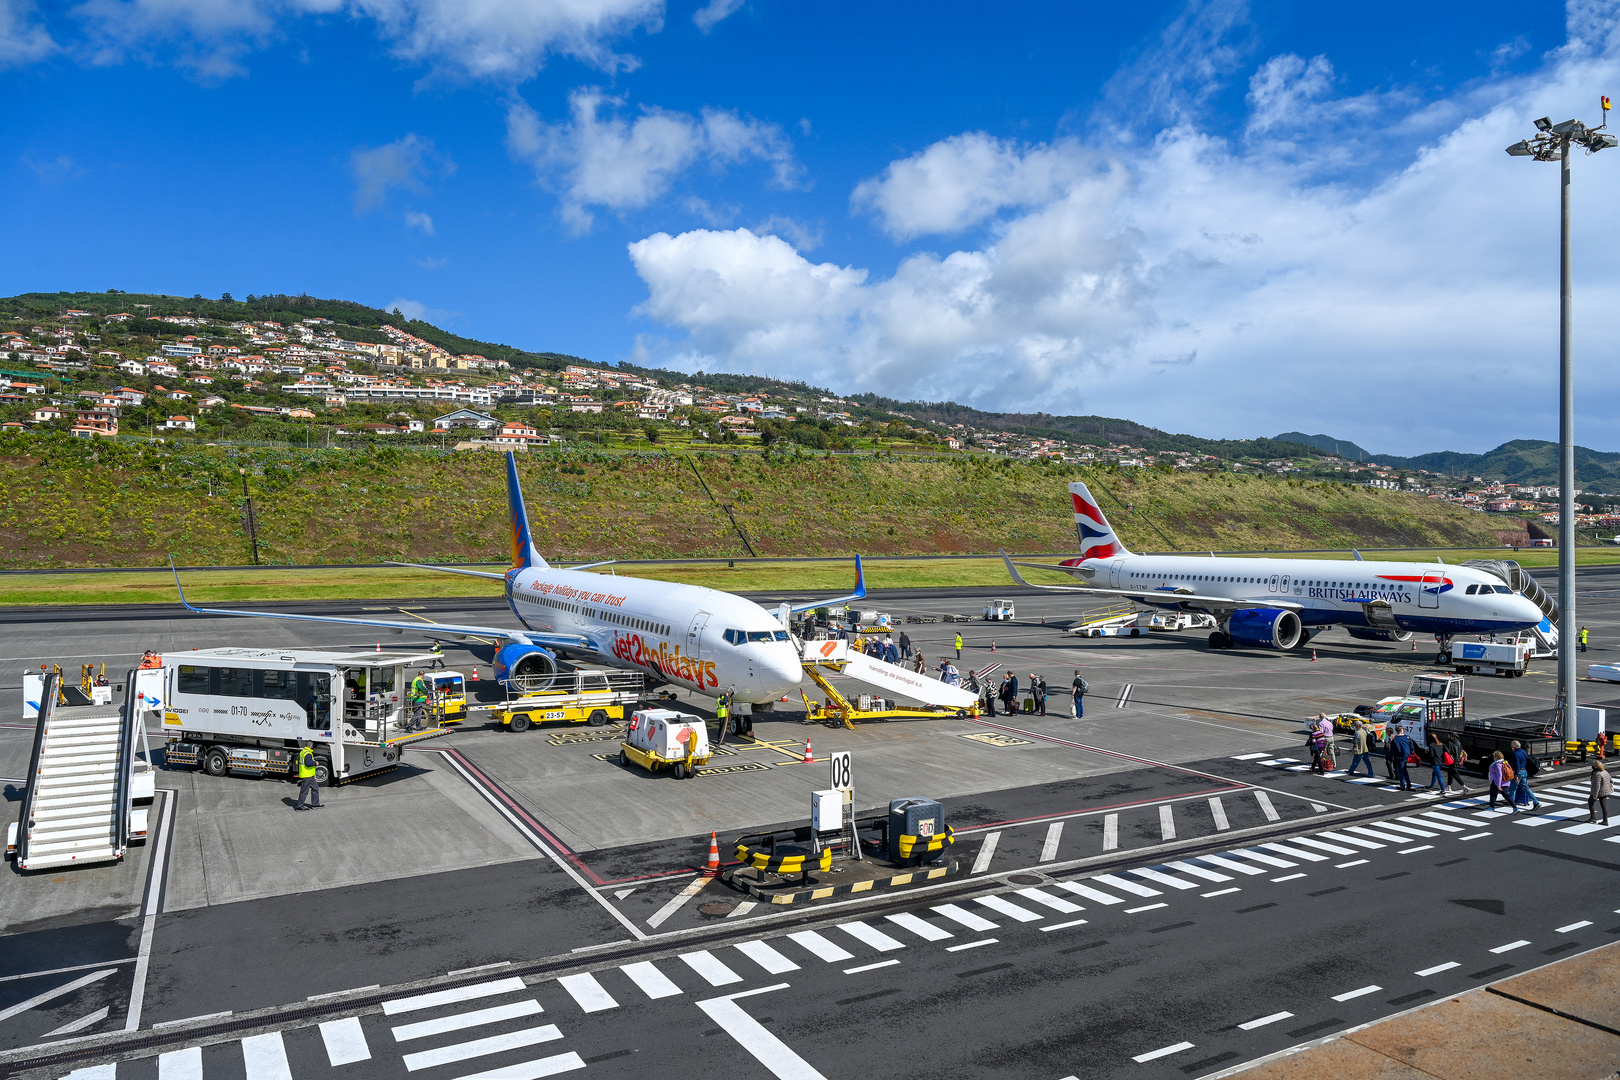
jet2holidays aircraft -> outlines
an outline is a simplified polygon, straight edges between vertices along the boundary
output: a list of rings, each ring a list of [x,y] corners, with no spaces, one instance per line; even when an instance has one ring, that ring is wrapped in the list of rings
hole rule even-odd
[[[1451,636],[1466,633],[1510,633],[1538,626],[1545,618],[1539,606],[1491,574],[1468,566],[1403,562],[1327,560],[1133,554],[1124,546],[1084,483],[1069,484],[1082,554],[1058,564],[1019,563],[1026,567],[1064,571],[1093,584],[1086,586],[1036,585],[1025,580],[1003,551],[1008,571],[1017,583],[1037,588],[1124,598],[1152,607],[1201,612],[1215,617],[1220,627],[1208,637],[1211,649],[1242,647],[1285,650],[1304,645],[1330,625],[1343,625],[1352,637],[1364,640],[1406,641],[1416,632],[1438,634],[1447,663]]]
[[[787,614],[864,598],[864,571],[857,555],[855,591],[846,596],[770,611],[751,601],[719,590],[671,582],[605,575],[549,565],[533,545],[513,452],[506,454],[513,566],[505,574],[418,564],[397,564],[503,581],[508,606],[524,629],[200,608],[179,599],[188,610],[204,614],[249,616],[355,625],[462,640],[481,636],[503,641],[494,656],[496,679],[520,691],[544,690],[556,673],[558,657],[647,672],[654,678],[714,698],[730,692],[736,701],[772,702],[799,684],[802,672],[798,648],[787,629]]]

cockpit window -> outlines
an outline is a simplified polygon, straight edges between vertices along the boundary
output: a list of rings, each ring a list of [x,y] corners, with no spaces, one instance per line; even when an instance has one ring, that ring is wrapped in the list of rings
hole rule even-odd
[[[726,642],[735,646],[743,644],[748,639],[743,631],[735,629],[725,629],[723,637]]]
[[[790,640],[788,632],[785,630],[776,630],[774,633],[774,640],[781,642],[786,642]]]
[[[1466,590],[1466,595],[1476,595],[1481,587],[1476,584],[1470,584]]]
[[[772,631],[755,631],[747,633],[747,638],[749,642],[768,642],[774,639]]]
[[[1508,585],[1497,585],[1492,587],[1495,593],[1512,595],[1513,591]]]

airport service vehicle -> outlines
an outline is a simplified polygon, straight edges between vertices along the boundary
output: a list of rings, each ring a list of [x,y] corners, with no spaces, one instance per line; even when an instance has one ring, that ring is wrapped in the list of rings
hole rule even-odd
[[[439,670],[428,673],[431,698],[436,720],[441,724],[459,723],[465,721],[468,714],[465,678],[461,672],[450,670]]]
[[[1382,742],[1400,730],[1411,738],[1421,757],[1425,757],[1429,732],[1439,732],[1443,740],[1450,734],[1455,734],[1469,759],[1466,768],[1483,774],[1495,750],[1510,757],[1513,741],[1519,741],[1524,749],[1541,764],[1557,764],[1562,762],[1566,748],[1554,726],[1546,722],[1505,717],[1469,718],[1466,711],[1464,677],[1443,672],[1430,672],[1414,676],[1407,695],[1381,699],[1375,706],[1333,718],[1337,730],[1349,730],[1358,716],[1369,724]]]
[[[206,774],[294,775],[300,740],[314,744],[319,784],[332,786],[390,770],[398,763],[403,746],[450,733],[442,725],[414,731],[407,691],[414,670],[430,666],[433,653],[360,650],[214,648],[166,655],[163,729],[168,739],[167,763],[200,767]]]
[[[1199,612],[1213,617],[1218,625],[1208,637],[1211,649],[1239,647],[1284,650],[1302,647],[1328,626],[1343,625],[1352,637],[1364,640],[1406,641],[1415,633],[1432,633],[1442,638],[1441,657],[1446,657],[1452,635],[1514,632],[1538,627],[1548,615],[1538,603],[1513,589],[1499,574],[1477,566],[1363,560],[1357,552],[1354,561],[1134,554],[1124,546],[1084,483],[1068,485],[1082,554],[1057,564],[1016,563],[1002,552],[1009,575],[1021,585],[1055,591],[1119,597],[1154,609]],[[1036,585],[1022,578],[1018,566],[1066,572],[1089,585]]]
[[[742,597],[699,586],[586,572],[602,562],[560,569],[547,563],[533,544],[513,453],[507,452],[506,461],[513,566],[503,573],[417,564],[395,564],[502,581],[507,605],[522,629],[457,624],[198,608],[179,598],[186,609],[197,613],[287,619],[381,628],[396,634],[414,633],[442,640],[497,639],[494,669],[499,682],[521,693],[547,689],[559,671],[559,658],[643,672],[659,681],[715,698],[730,693],[737,702],[772,703],[799,684],[802,671],[787,625],[792,613],[865,597],[864,573],[859,556],[855,558],[856,586],[848,596],[798,605],[782,604],[774,613]]]
[[[514,732],[523,732],[538,724],[554,721],[583,722],[595,727],[626,718],[626,706],[642,702],[647,694],[644,676],[638,672],[612,671],[600,669],[580,669],[562,672],[550,688],[543,692],[516,698],[492,709],[492,715],[496,722]]]
[[[983,609],[983,620],[988,621],[1007,621],[1015,619],[1015,603],[1011,600],[995,599],[988,602]]]
[[[697,766],[706,765],[712,757],[705,721],[698,716],[665,709],[643,709],[633,713],[625,741],[621,743],[620,762],[624,766],[634,763],[653,773],[669,767],[677,780],[691,778]]]
[[[1532,646],[1528,640],[1515,640],[1504,642],[1454,642],[1451,649],[1452,665],[1461,674],[1481,674],[1492,673],[1510,677],[1522,677],[1525,673],[1527,663],[1531,656]]]

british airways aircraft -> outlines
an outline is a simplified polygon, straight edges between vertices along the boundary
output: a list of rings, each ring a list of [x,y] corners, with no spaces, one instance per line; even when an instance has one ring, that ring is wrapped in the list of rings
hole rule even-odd
[[[397,564],[503,581],[507,604],[523,629],[425,622],[408,623],[371,619],[198,608],[179,598],[187,609],[196,613],[250,616],[356,625],[447,638],[487,637],[504,641],[494,656],[496,679],[522,692],[546,688],[557,671],[557,657],[644,671],[657,679],[713,698],[730,693],[736,701],[772,702],[799,684],[803,672],[798,651],[782,616],[746,599],[715,589],[664,581],[612,576],[549,565],[533,545],[513,453],[506,454],[513,567],[503,573],[417,564]],[[865,598],[864,571],[857,555],[855,589],[850,595],[789,607],[793,612]]]
[[[1343,625],[1352,637],[1365,640],[1408,641],[1415,632],[1441,636],[1441,663],[1449,662],[1450,637],[1466,633],[1510,633],[1538,626],[1545,617],[1538,606],[1491,574],[1470,567],[1429,563],[1294,559],[1137,555],[1125,548],[1084,483],[1069,484],[1081,556],[1055,564],[1016,563],[1002,552],[1008,571],[1019,584],[1043,589],[1121,597],[1152,607],[1202,612],[1217,618],[1220,627],[1209,636],[1210,648],[1246,647],[1285,650],[1304,645],[1328,626]],[[1038,585],[1024,580],[1016,566],[1065,571],[1092,584],[1084,586]]]

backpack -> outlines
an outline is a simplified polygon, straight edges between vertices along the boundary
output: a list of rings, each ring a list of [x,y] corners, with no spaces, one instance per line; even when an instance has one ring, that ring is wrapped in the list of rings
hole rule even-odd
[[[1079,691],[1081,695],[1089,693],[1089,684],[1082,676],[1079,681]]]
[[[1515,777],[1515,773],[1511,765],[1504,760],[1502,763],[1502,781],[1505,783],[1511,782]]]

